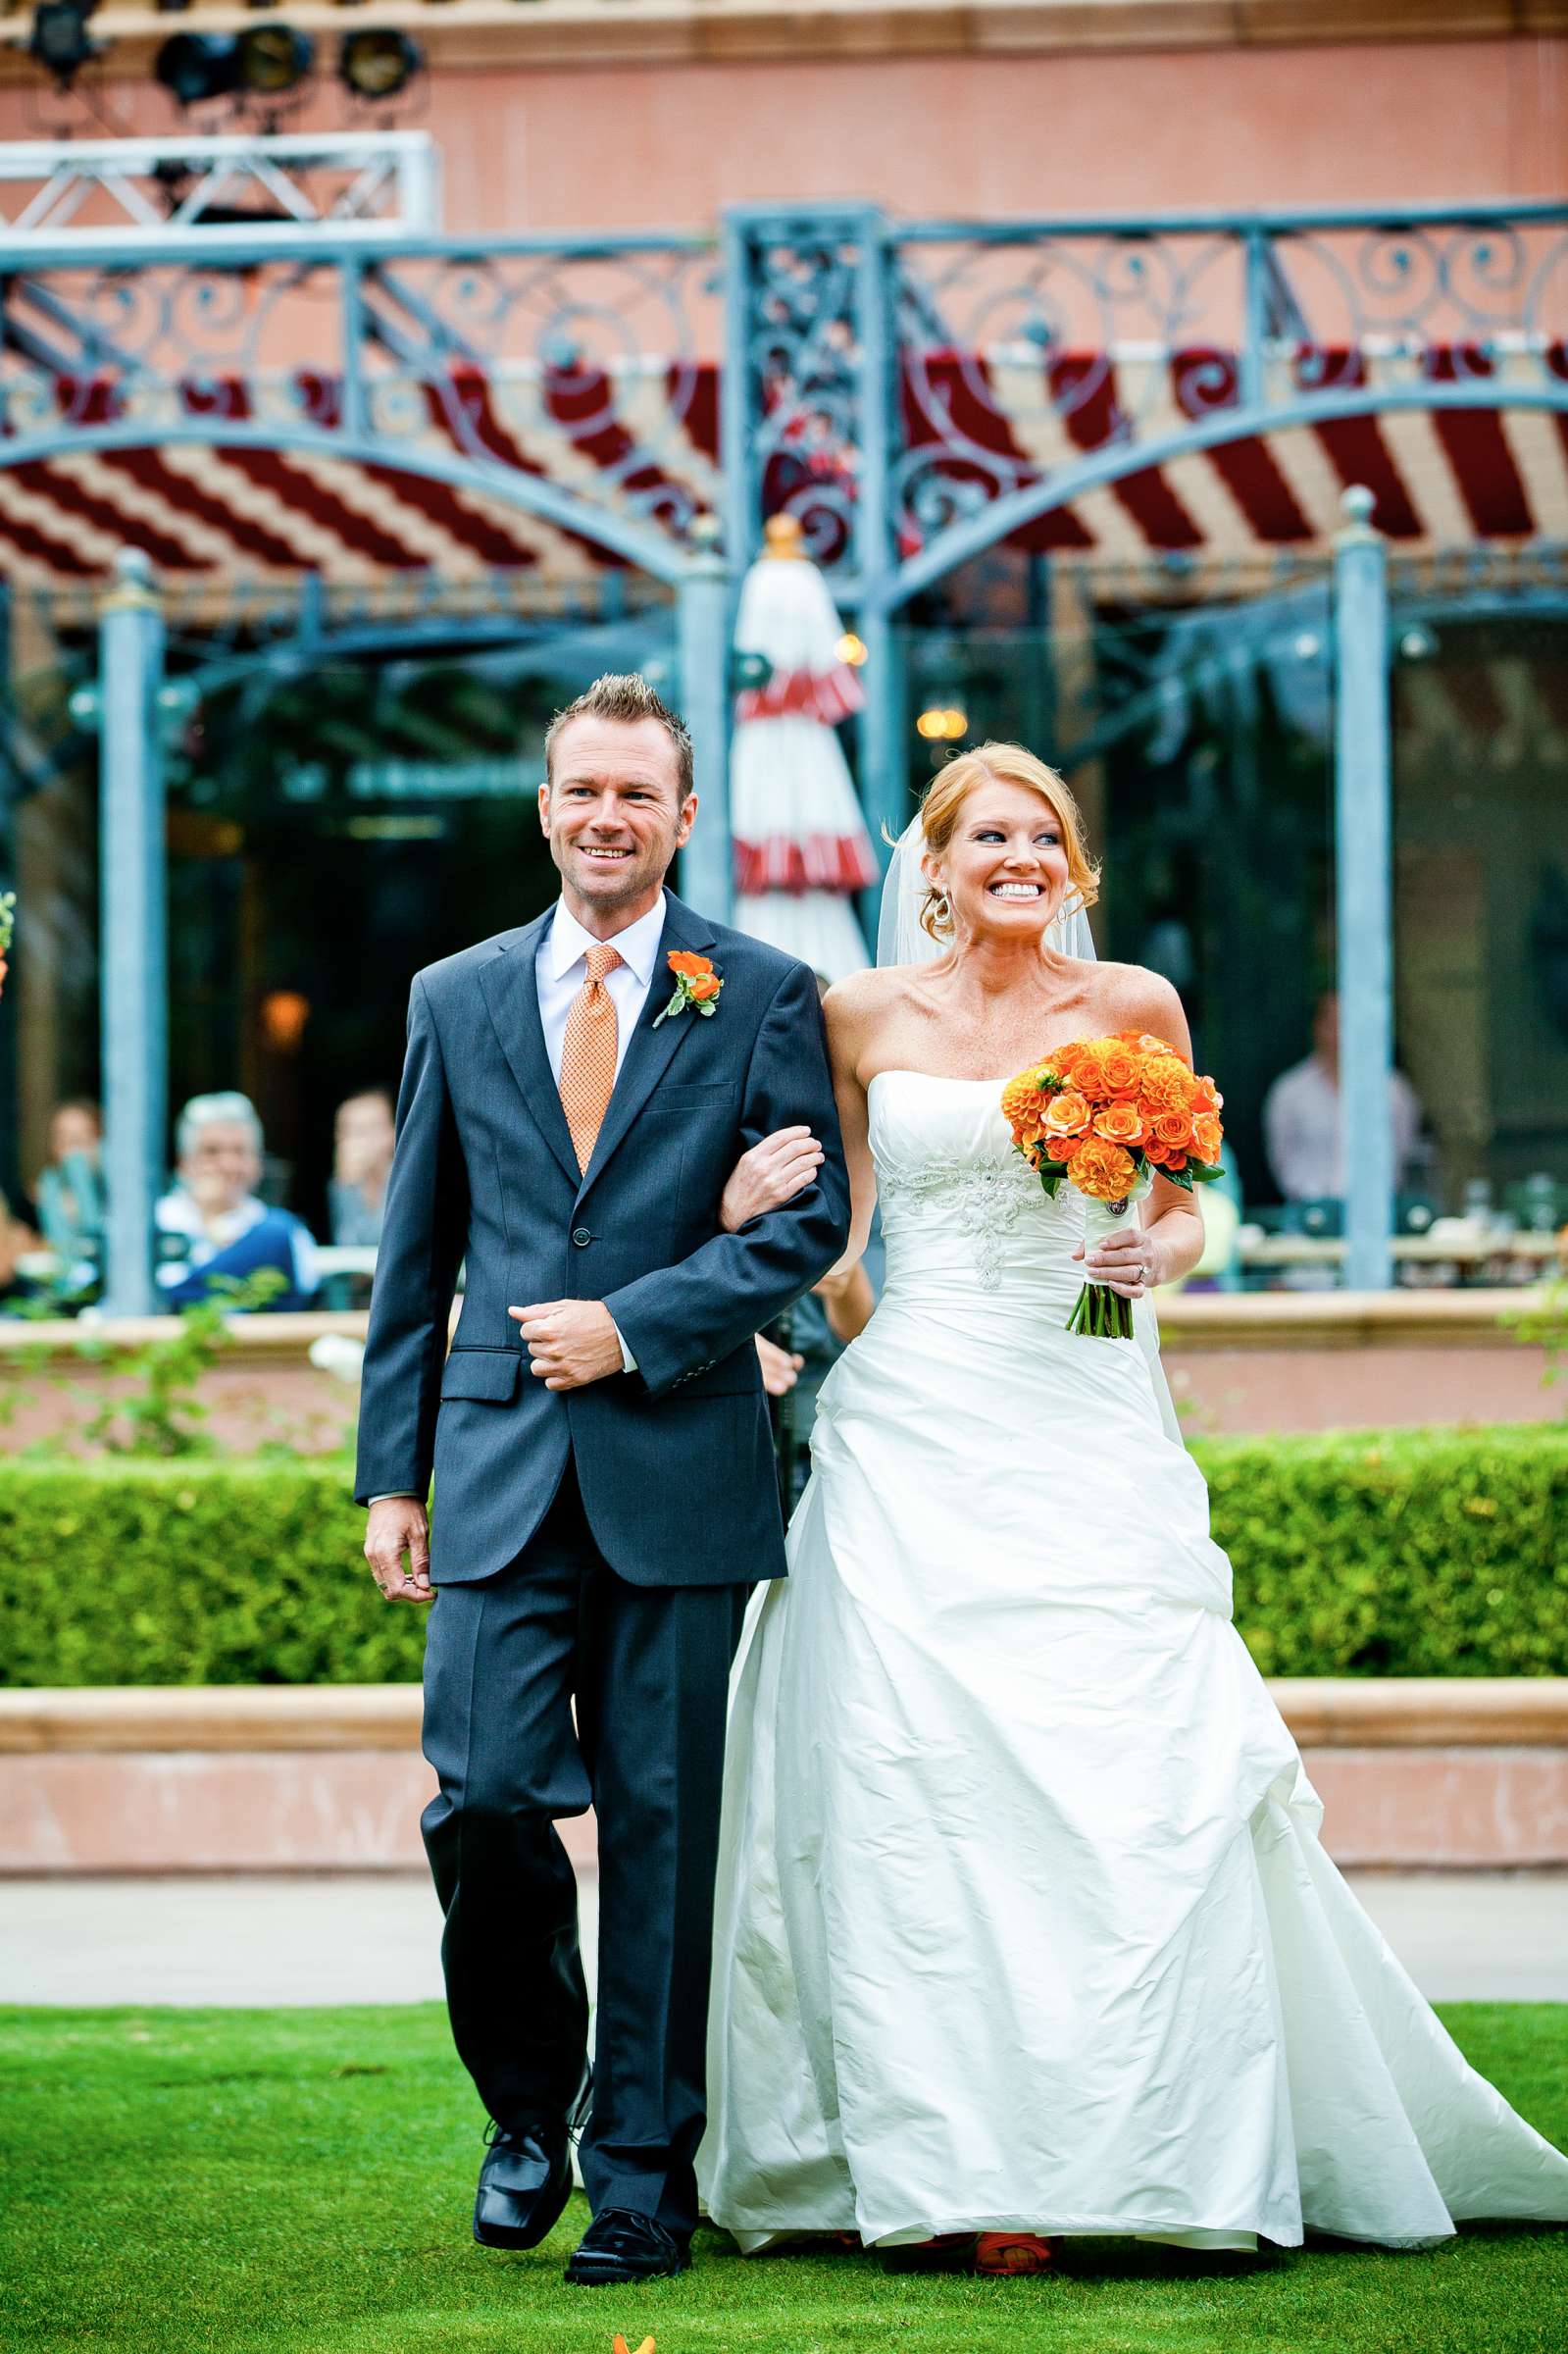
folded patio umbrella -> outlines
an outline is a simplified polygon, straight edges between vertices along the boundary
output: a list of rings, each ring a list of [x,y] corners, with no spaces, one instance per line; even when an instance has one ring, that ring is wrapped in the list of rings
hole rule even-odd
[[[766,553],[752,565],[743,583],[734,640],[743,686],[737,696],[730,766],[738,927],[798,956],[830,982],[870,962],[851,895],[878,882],[881,872],[835,728],[865,701],[859,680],[838,649],[845,634],[823,576],[801,550],[799,525],[785,515],[769,520]]]

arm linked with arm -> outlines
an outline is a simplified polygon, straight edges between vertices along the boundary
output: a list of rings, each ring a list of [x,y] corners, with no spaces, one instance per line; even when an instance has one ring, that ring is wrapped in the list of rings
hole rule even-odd
[[[734,1233],[717,1233],[677,1266],[650,1272],[611,1295],[604,1303],[650,1391],[657,1395],[738,1349],[811,1286],[843,1250],[848,1224],[848,1186],[836,1131],[821,1015],[813,977],[804,966],[794,966],[784,978],[758,1031],[745,1081],[740,1125],[747,1146],[792,1122],[805,1122],[823,1144],[826,1158],[815,1182],[785,1204],[752,1219]]]
[[[395,1152],[385,1200],[363,1368],[356,1498],[362,1503],[387,1494],[425,1497],[429,1489],[440,1382],[457,1273],[466,1247],[469,1217],[468,1181],[435,1023],[423,984],[417,976],[410,994],[407,1049],[397,1108]]]

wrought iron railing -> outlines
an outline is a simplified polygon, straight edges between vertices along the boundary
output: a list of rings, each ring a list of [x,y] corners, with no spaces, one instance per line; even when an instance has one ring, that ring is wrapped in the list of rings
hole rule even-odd
[[[869,210],[802,218],[757,210],[731,222],[731,363],[735,417],[755,420],[731,514],[760,512],[771,488],[798,513],[815,547],[875,600],[898,603],[1007,534],[1100,487],[1197,448],[1221,449],[1266,431],[1392,409],[1568,408],[1568,205],[1547,203],[1374,214],[1340,212],[1136,220],[893,223]]]
[[[197,230],[164,239],[155,260],[136,262],[81,236],[30,242],[0,282],[0,461],[13,463],[84,450],[200,442],[353,457],[495,494],[669,580],[682,571],[692,521],[712,500],[696,409],[712,388],[701,358],[712,337],[713,245],[700,237],[411,239],[374,253],[328,228],[305,256],[296,239]]]

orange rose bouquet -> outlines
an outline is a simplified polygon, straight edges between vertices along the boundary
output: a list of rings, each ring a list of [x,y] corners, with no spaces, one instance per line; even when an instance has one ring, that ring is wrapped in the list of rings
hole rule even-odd
[[[1210,1079],[1197,1076],[1173,1046],[1149,1034],[1128,1031],[1061,1047],[1006,1083],[1001,1101],[1017,1150],[1038,1176],[1048,1198],[1069,1182],[1087,1199],[1086,1246],[1113,1231],[1150,1189],[1156,1171],[1187,1191],[1219,1177],[1223,1131],[1219,1116],[1223,1100]],[[1133,1331],[1132,1304],[1092,1277],[1081,1290],[1067,1328],[1095,1337],[1129,1338]]]

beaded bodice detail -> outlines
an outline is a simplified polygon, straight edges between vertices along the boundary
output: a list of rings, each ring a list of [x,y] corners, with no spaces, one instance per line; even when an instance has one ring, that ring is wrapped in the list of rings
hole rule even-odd
[[[991,1296],[1049,1277],[1081,1279],[1070,1255],[1082,1230],[1082,1205],[1067,1188],[1053,1204],[1014,1149],[1000,1109],[1001,1081],[970,1081],[893,1070],[873,1080],[871,1138],[890,1283],[956,1281]]]
[[[992,1292],[1002,1289],[1008,1237],[1016,1231],[1023,1216],[1044,1199],[1037,1180],[1015,1154],[995,1166],[937,1160],[923,1170],[898,1170],[878,1177],[885,1237],[896,1231],[900,1223],[937,1214],[944,1224],[957,1223],[973,1247],[976,1278],[982,1290]]]

